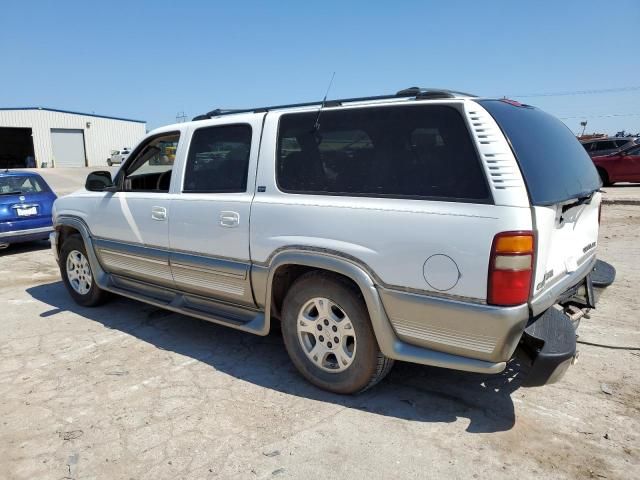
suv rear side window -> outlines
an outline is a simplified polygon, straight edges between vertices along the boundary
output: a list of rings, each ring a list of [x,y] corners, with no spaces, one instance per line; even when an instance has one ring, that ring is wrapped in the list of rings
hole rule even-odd
[[[244,124],[206,127],[196,130],[193,134],[185,171],[183,192],[194,193],[229,193],[246,191],[248,170],[252,133],[251,126]]]
[[[318,112],[282,115],[278,136],[277,179],[280,190],[290,193],[325,194],[336,195],[428,199],[490,203],[491,199],[485,176],[462,116],[455,108],[443,105],[375,107],[334,111],[325,109],[321,114],[318,131],[312,131]]]

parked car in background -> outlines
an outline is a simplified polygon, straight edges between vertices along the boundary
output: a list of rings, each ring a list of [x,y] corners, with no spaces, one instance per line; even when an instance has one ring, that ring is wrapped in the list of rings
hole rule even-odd
[[[616,182],[640,182],[640,146],[634,142],[631,142],[631,146],[616,152],[611,153],[608,155],[593,157],[592,159],[605,186],[609,186]]]
[[[107,165],[109,166],[122,164],[128,157],[130,153],[131,149],[126,147],[121,150],[115,150],[111,152],[111,156],[107,160]]]
[[[607,138],[593,139],[581,141],[582,145],[591,157],[606,155],[634,145],[638,138],[634,137],[611,137]]]
[[[41,176],[34,172],[12,171],[7,170],[0,173],[0,248],[6,248],[9,244],[47,239],[52,229],[52,206],[57,197]]]

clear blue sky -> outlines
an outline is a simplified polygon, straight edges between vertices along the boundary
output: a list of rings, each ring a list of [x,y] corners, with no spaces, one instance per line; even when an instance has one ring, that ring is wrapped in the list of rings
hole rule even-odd
[[[23,0],[3,4],[0,34],[0,106],[42,106],[143,119],[153,128],[176,121],[176,114],[183,111],[190,117],[216,107],[245,107],[321,99],[333,71],[337,72],[329,98],[382,94],[413,85],[451,88],[483,95],[506,95],[543,108],[560,117],[576,132],[582,119],[589,121],[588,131],[640,131],[640,89],[608,94],[520,97],[526,94],[551,93],[640,86],[640,2],[504,1],[386,1],[226,1],[34,1]]]

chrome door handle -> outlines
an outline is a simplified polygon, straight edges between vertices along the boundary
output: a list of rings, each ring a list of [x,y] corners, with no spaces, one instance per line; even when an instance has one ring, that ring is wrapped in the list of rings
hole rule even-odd
[[[167,218],[167,212],[166,208],[157,206],[153,206],[155,207],[152,207],[152,214],[151,212],[152,219],[159,221],[165,221]]]
[[[219,219],[221,226],[230,228],[231,227],[235,227],[239,225],[240,219],[239,213],[231,211],[221,211]]]

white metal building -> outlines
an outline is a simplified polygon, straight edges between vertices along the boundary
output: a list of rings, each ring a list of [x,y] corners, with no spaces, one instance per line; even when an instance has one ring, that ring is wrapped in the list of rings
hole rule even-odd
[[[142,121],[39,107],[27,107],[25,108],[0,108],[0,168],[16,168],[34,166],[42,167],[103,166],[113,150],[120,150],[124,147],[133,148],[146,133],[146,122]]]

